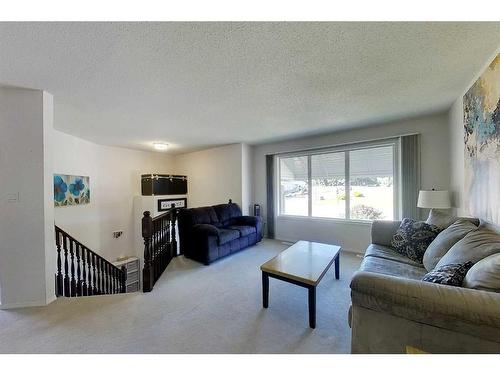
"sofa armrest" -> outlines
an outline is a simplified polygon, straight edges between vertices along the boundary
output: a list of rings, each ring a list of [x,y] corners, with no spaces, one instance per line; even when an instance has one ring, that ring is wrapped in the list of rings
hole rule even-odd
[[[260,241],[263,237],[263,229],[262,218],[259,216],[241,216],[235,218],[235,224],[252,226],[256,228],[257,237],[257,241]]]
[[[500,294],[496,293],[432,283],[363,271],[358,271],[353,277],[351,283],[351,293],[353,305],[397,316],[422,323],[468,334],[487,338],[493,341],[500,342],[499,332],[500,326]]]
[[[234,223],[237,224],[252,226],[256,227],[260,223],[262,223],[262,218],[258,216],[240,216],[234,218]]]
[[[393,235],[395,234],[399,227],[402,221],[393,221],[375,220],[372,222],[371,233],[371,243],[390,247]]]
[[[218,236],[219,232],[218,228],[212,225],[208,224],[197,224],[193,226],[193,231],[195,235],[201,234],[204,235],[209,235]]]

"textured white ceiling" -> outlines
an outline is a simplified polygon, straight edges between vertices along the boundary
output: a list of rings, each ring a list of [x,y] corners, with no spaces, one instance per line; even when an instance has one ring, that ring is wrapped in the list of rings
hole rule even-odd
[[[150,149],[152,141],[165,141],[173,145],[171,152],[181,152],[213,145],[237,142],[257,143],[341,129],[446,109],[460,94],[500,44],[500,23],[288,23],[0,23],[0,83],[47,90],[55,95],[55,122],[58,129],[99,143],[134,148]]]

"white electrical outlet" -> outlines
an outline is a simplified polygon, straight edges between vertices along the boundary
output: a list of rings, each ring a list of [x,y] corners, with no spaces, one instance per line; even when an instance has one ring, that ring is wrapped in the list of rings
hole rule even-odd
[[[123,230],[116,230],[118,231],[113,231],[113,238],[117,239],[118,238],[122,236],[123,232]]]

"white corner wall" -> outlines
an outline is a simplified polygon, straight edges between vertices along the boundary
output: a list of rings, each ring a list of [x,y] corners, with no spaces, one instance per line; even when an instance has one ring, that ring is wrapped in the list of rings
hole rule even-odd
[[[44,181],[43,185],[44,193],[44,216],[45,220],[44,224],[45,232],[45,279],[46,303],[49,303],[56,299],[55,292],[55,283],[54,278],[57,271],[57,254],[55,250],[54,217],[54,203],[53,198],[54,194],[52,169],[54,164],[54,141],[53,137],[54,127],[54,96],[44,91],[42,100],[43,108],[43,169]]]
[[[184,175],[188,175],[188,207],[196,207],[226,203],[229,199],[238,204],[243,208],[242,179],[242,144],[232,144],[228,145],[190,153],[175,156],[175,166],[176,174]],[[248,200],[248,193],[246,190],[245,195]]]
[[[242,165],[241,169],[242,179],[241,185],[242,195],[242,199],[241,206],[243,215],[253,215],[253,147],[247,144],[241,144],[242,152]]]
[[[44,305],[55,299],[54,286],[54,266],[48,266],[55,258],[55,245],[53,226],[52,160],[50,144],[53,118],[53,99],[51,95],[38,90],[1,87],[0,92],[0,266],[0,278],[1,308],[9,308]]]
[[[464,176],[464,136],[463,113],[463,102],[461,97],[453,104],[448,113],[450,141],[449,155],[450,165],[450,190],[452,197],[452,205],[456,210],[457,215],[463,216],[467,216],[467,212],[465,210],[463,200]]]
[[[137,238],[135,238],[135,224],[142,217],[134,217],[133,197],[141,195],[140,186],[140,175],[147,173],[182,174],[188,176],[188,207],[196,207],[224,203],[231,199],[242,207],[244,214],[248,214],[253,200],[253,147],[246,144],[235,144],[179,155],[171,155],[163,153],[138,151],[129,149],[99,145],[59,131],[53,130],[54,163],[53,173],[90,176],[91,199],[90,204],[55,208],[55,222],[74,237],[110,261],[120,256],[140,254],[143,249],[137,249]],[[115,240],[111,233],[116,230],[123,230],[123,236]]]
[[[134,221],[142,219],[134,217],[133,204],[133,197],[141,194],[140,175],[148,173],[174,173],[174,166],[173,157],[165,153],[139,151],[122,148],[99,145],[59,131],[54,131],[54,164],[53,173],[90,176],[91,202],[86,205],[59,207],[55,208],[55,222],[70,234],[99,254],[111,261],[122,255],[133,255],[137,253],[134,228]],[[113,239],[112,232],[116,230],[123,230],[123,235],[117,239]]]
[[[262,216],[266,222],[266,178],[265,155],[272,154],[318,148],[393,137],[411,133],[421,133],[421,189],[448,189],[449,183],[448,137],[447,114],[443,113],[430,115],[347,131],[336,132],[319,136],[308,137],[287,141],[265,144],[254,147],[254,202],[262,205]],[[295,241],[301,239],[339,244],[346,250],[363,253],[370,242],[370,224],[337,221],[312,218],[296,218],[278,217],[275,223],[276,238],[289,241]]]

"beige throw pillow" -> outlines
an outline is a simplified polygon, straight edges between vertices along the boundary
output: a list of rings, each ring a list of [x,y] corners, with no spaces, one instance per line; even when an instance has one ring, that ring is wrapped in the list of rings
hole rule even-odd
[[[427,271],[429,272],[434,269],[440,260],[450,249],[454,245],[463,238],[470,232],[479,228],[469,220],[465,219],[459,219],[452,224],[437,235],[437,236],[428,247],[423,256],[423,264]]]
[[[472,260],[474,264],[489,256],[500,252],[500,233],[490,226],[484,225],[480,225],[478,229],[470,232],[462,239],[455,244],[451,248],[441,259],[436,266],[437,267],[449,264],[458,263],[462,264]]]
[[[468,271],[464,280],[463,286],[469,288],[486,290],[489,291],[500,292],[500,252],[489,256],[479,261]]]

